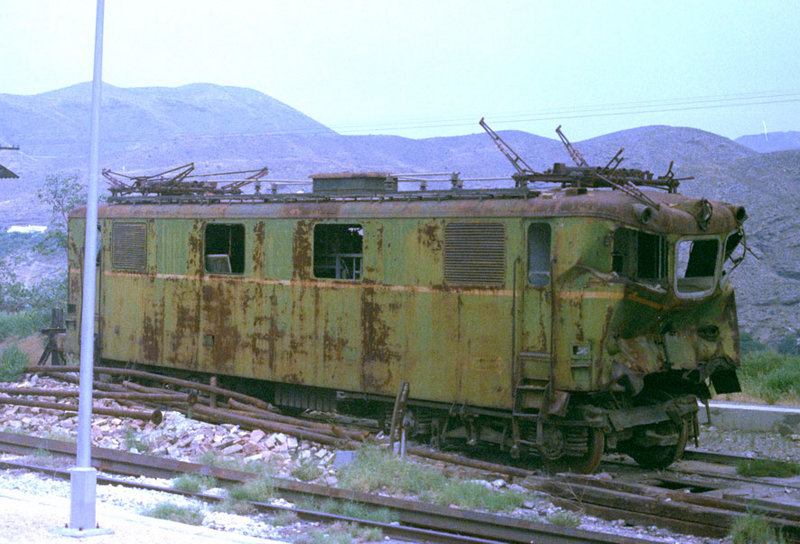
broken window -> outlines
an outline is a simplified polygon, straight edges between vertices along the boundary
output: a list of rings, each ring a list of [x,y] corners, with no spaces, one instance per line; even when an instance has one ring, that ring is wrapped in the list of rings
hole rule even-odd
[[[328,278],[350,280],[360,280],[362,275],[363,241],[363,227],[358,224],[319,224],[314,226],[314,276],[318,278]]]
[[[205,230],[205,243],[204,264],[206,272],[214,274],[240,274],[244,273],[245,251],[245,237],[244,226],[240,224],[207,224]]]
[[[675,273],[677,294],[692,297],[700,296],[708,293],[714,288],[715,284],[720,243],[717,238],[706,238],[704,239],[682,239],[676,245],[676,262]]]
[[[612,270],[621,276],[635,281],[653,283],[666,286],[668,271],[668,245],[666,239],[662,236],[643,232],[623,227],[619,227],[614,234],[614,242],[612,254]]]
[[[528,280],[530,285],[539,287],[548,285],[550,281],[551,259],[551,228],[549,224],[545,223],[534,223],[529,226],[528,233]]]

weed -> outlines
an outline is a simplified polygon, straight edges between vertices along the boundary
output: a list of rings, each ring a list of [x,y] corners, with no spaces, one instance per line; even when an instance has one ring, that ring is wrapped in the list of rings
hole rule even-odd
[[[355,462],[343,468],[339,475],[340,484],[345,487],[366,492],[371,492],[382,489],[389,489],[417,495],[424,500],[445,506],[454,505],[460,507],[493,511],[506,511],[514,509],[530,498],[527,494],[493,490],[479,483],[460,480],[450,480],[437,470],[398,458],[374,445],[367,445],[358,450]]]
[[[292,511],[284,510],[286,511],[279,511],[275,513],[268,516],[268,524],[269,524],[275,527],[284,527],[298,522],[299,520],[298,516]]]
[[[235,500],[253,502],[261,502],[274,496],[274,484],[271,477],[266,476],[244,482],[231,488],[227,496]]]
[[[731,528],[730,537],[733,544],[785,544],[785,540],[780,532],[773,529],[769,525],[764,517],[749,512],[744,516],[740,517],[735,520]]]
[[[253,462],[246,461],[240,458],[224,456],[212,451],[208,451],[199,456],[198,463],[208,466],[253,473],[262,473],[266,471],[271,471],[272,467],[263,463]]]
[[[198,493],[210,488],[216,487],[217,483],[216,479],[210,476],[195,474],[183,474],[173,479],[172,488],[182,491],[194,493]]]
[[[161,503],[143,512],[144,515],[151,517],[178,522],[191,525],[200,525],[204,517],[202,511],[197,506],[181,506],[171,503]]]
[[[375,542],[383,539],[383,534],[379,529],[369,528],[365,528],[352,524],[338,522],[323,528],[315,528],[307,531],[294,540],[294,544],[349,544],[354,541],[365,542]]]
[[[123,438],[125,447],[129,452],[134,450],[139,453],[148,453],[151,449],[151,445],[149,441],[138,435],[135,429],[129,427],[124,430]]]
[[[48,439],[66,442],[75,443],[77,440],[75,436],[71,435],[68,431],[59,429],[50,429],[44,433],[44,437]]]
[[[464,508],[476,510],[483,510],[495,512],[504,512],[512,510],[523,504],[528,498],[527,494],[508,491],[504,492],[495,490],[473,481],[457,481],[449,481],[444,487],[431,490],[423,495],[423,498],[442,505],[453,505]]]
[[[25,369],[29,362],[26,354],[20,350],[18,346],[12,345],[3,350],[2,354],[0,354],[0,381],[5,382],[13,382],[18,381],[23,377]]]
[[[787,478],[798,475],[800,475],[800,464],[776,460],[762,459],[753,459],[740,462],[736,465],[737,474],[747,477],[764,477]]]
[[[253,502],[263,502],[274,496],[274,485],[272,479],[269,475],[262,475],[260,478],[254,479],[235,486],[229,489],[227,497],[215,507],[216,510],[243,515],[249,515],[255,513],[255,508],[248,503]]]
[[[348,501],[337,501],[328,499],[324,500],[311,500],[297,502],[298,508],[312,510],[332,514],[384,523],[392,523],[400,520],[396,513],[388,509],[367,505],[360,503]]]
[[[290,473],[293,477],[301,481],[306,482],[312,481],[320,477],[323,473],[317,462],[312,457],[301,461],[295,469]]]
[[[344,467],[339,475],[339,482],[345,487],[365,492],[372,492],[385,488],[418,494],[424,491],[438,487],[443,487],[447,481],[444,475],[433,469],[400,459],[374,445],[365,445],[360,448],[353,463]]]
[[[581,522],[581,518],[579,515],[569,512],[561,512],[546,517],[545,521],[550,524],[564,527],[577,528]]]

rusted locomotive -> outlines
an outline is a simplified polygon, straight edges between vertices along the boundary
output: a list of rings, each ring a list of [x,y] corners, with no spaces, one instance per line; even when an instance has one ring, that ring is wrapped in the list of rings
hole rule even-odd
[[[128,185],[114,180],[111,199],[99,209],[97,344],[104,363],[134,363],[174,371],[190,371],[239,381],[276,405],[297,409],[339,409],[379,415],[390,410],[401,384],[409,383],[408,417],[413,432],[437,441],[463,440],[470,444],[493,443],[515,455],[537,452],[550,468],[591,472],[604,451],[624,451],[644,466],[664,467],[680,457],[688,440],[697,435],[697,399],[708,399],[710,384],[719,393],[738,391],[738,330],[734,293],[728,277],[743,244],[744,208],[677,195],[675,177],[618,168],[620,158],[601,168],[558,164],[546,173],[534,173],[487,127],[491,136],[517,167],[513,186],[470,190],[457,176],[437,190],[428,182],[403,190],[404,178],[382,173],[314,175],[311,193],[243,192],[183,177],[136,178]],[[68,334],[72,351],[78,349],[84,209],[70,213]]]

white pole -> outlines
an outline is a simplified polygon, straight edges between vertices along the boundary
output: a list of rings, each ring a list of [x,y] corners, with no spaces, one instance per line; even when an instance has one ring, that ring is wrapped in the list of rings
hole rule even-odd
[[[71,470],[71,502],[70,529],[79,531],[94,530],[96,526],[95,516],[96,506],[96,470],[91,467],[91,431],[95,314],[95,297],[99,152],[99,126],[102,82],[102,52],[104,0],[97,0],[91,118],[91,142],[86,213],[81,319],[80,369],[78,428],[76,467]]]

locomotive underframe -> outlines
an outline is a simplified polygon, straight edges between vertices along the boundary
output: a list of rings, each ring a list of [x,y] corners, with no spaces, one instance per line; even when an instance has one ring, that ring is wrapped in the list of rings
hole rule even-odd
[[[551,470],[585,472],[593,471],[604,452],[617,451],[629,454],[642,465],[662,468],[679,459],[688,440],[698,437],[698,398],[694,395],[674,394],[659,391],[655,396],[669,398],[655,402],[646,394],[641,398],[608,398],[606,394],[576,394],[565,417],[531,413],[521,418],[508,411],[490,409],[464,404],[450,404],[410,399],[403,425],[409,436],[426,441],[434,448],[459,447],[477,448],[491,444],[515,458],[532,454],[541,458],[545,467]],[[395,400],[391,396],[349,392],[332,389],[219,375],[215,375],[220,385],[256,396],[284,410],[298,412],[307,411],[334,412],[376,420],[380,429],[387,432]],[[147,365],[134,365],[150,371],[185,377],[197,377],[198,373]],[[130,364],[114,361],[103,361],[106,366],[130,366]],[[705,387],[697,384],[698,393]],[[646,404],[634,406],[636,402]]]

